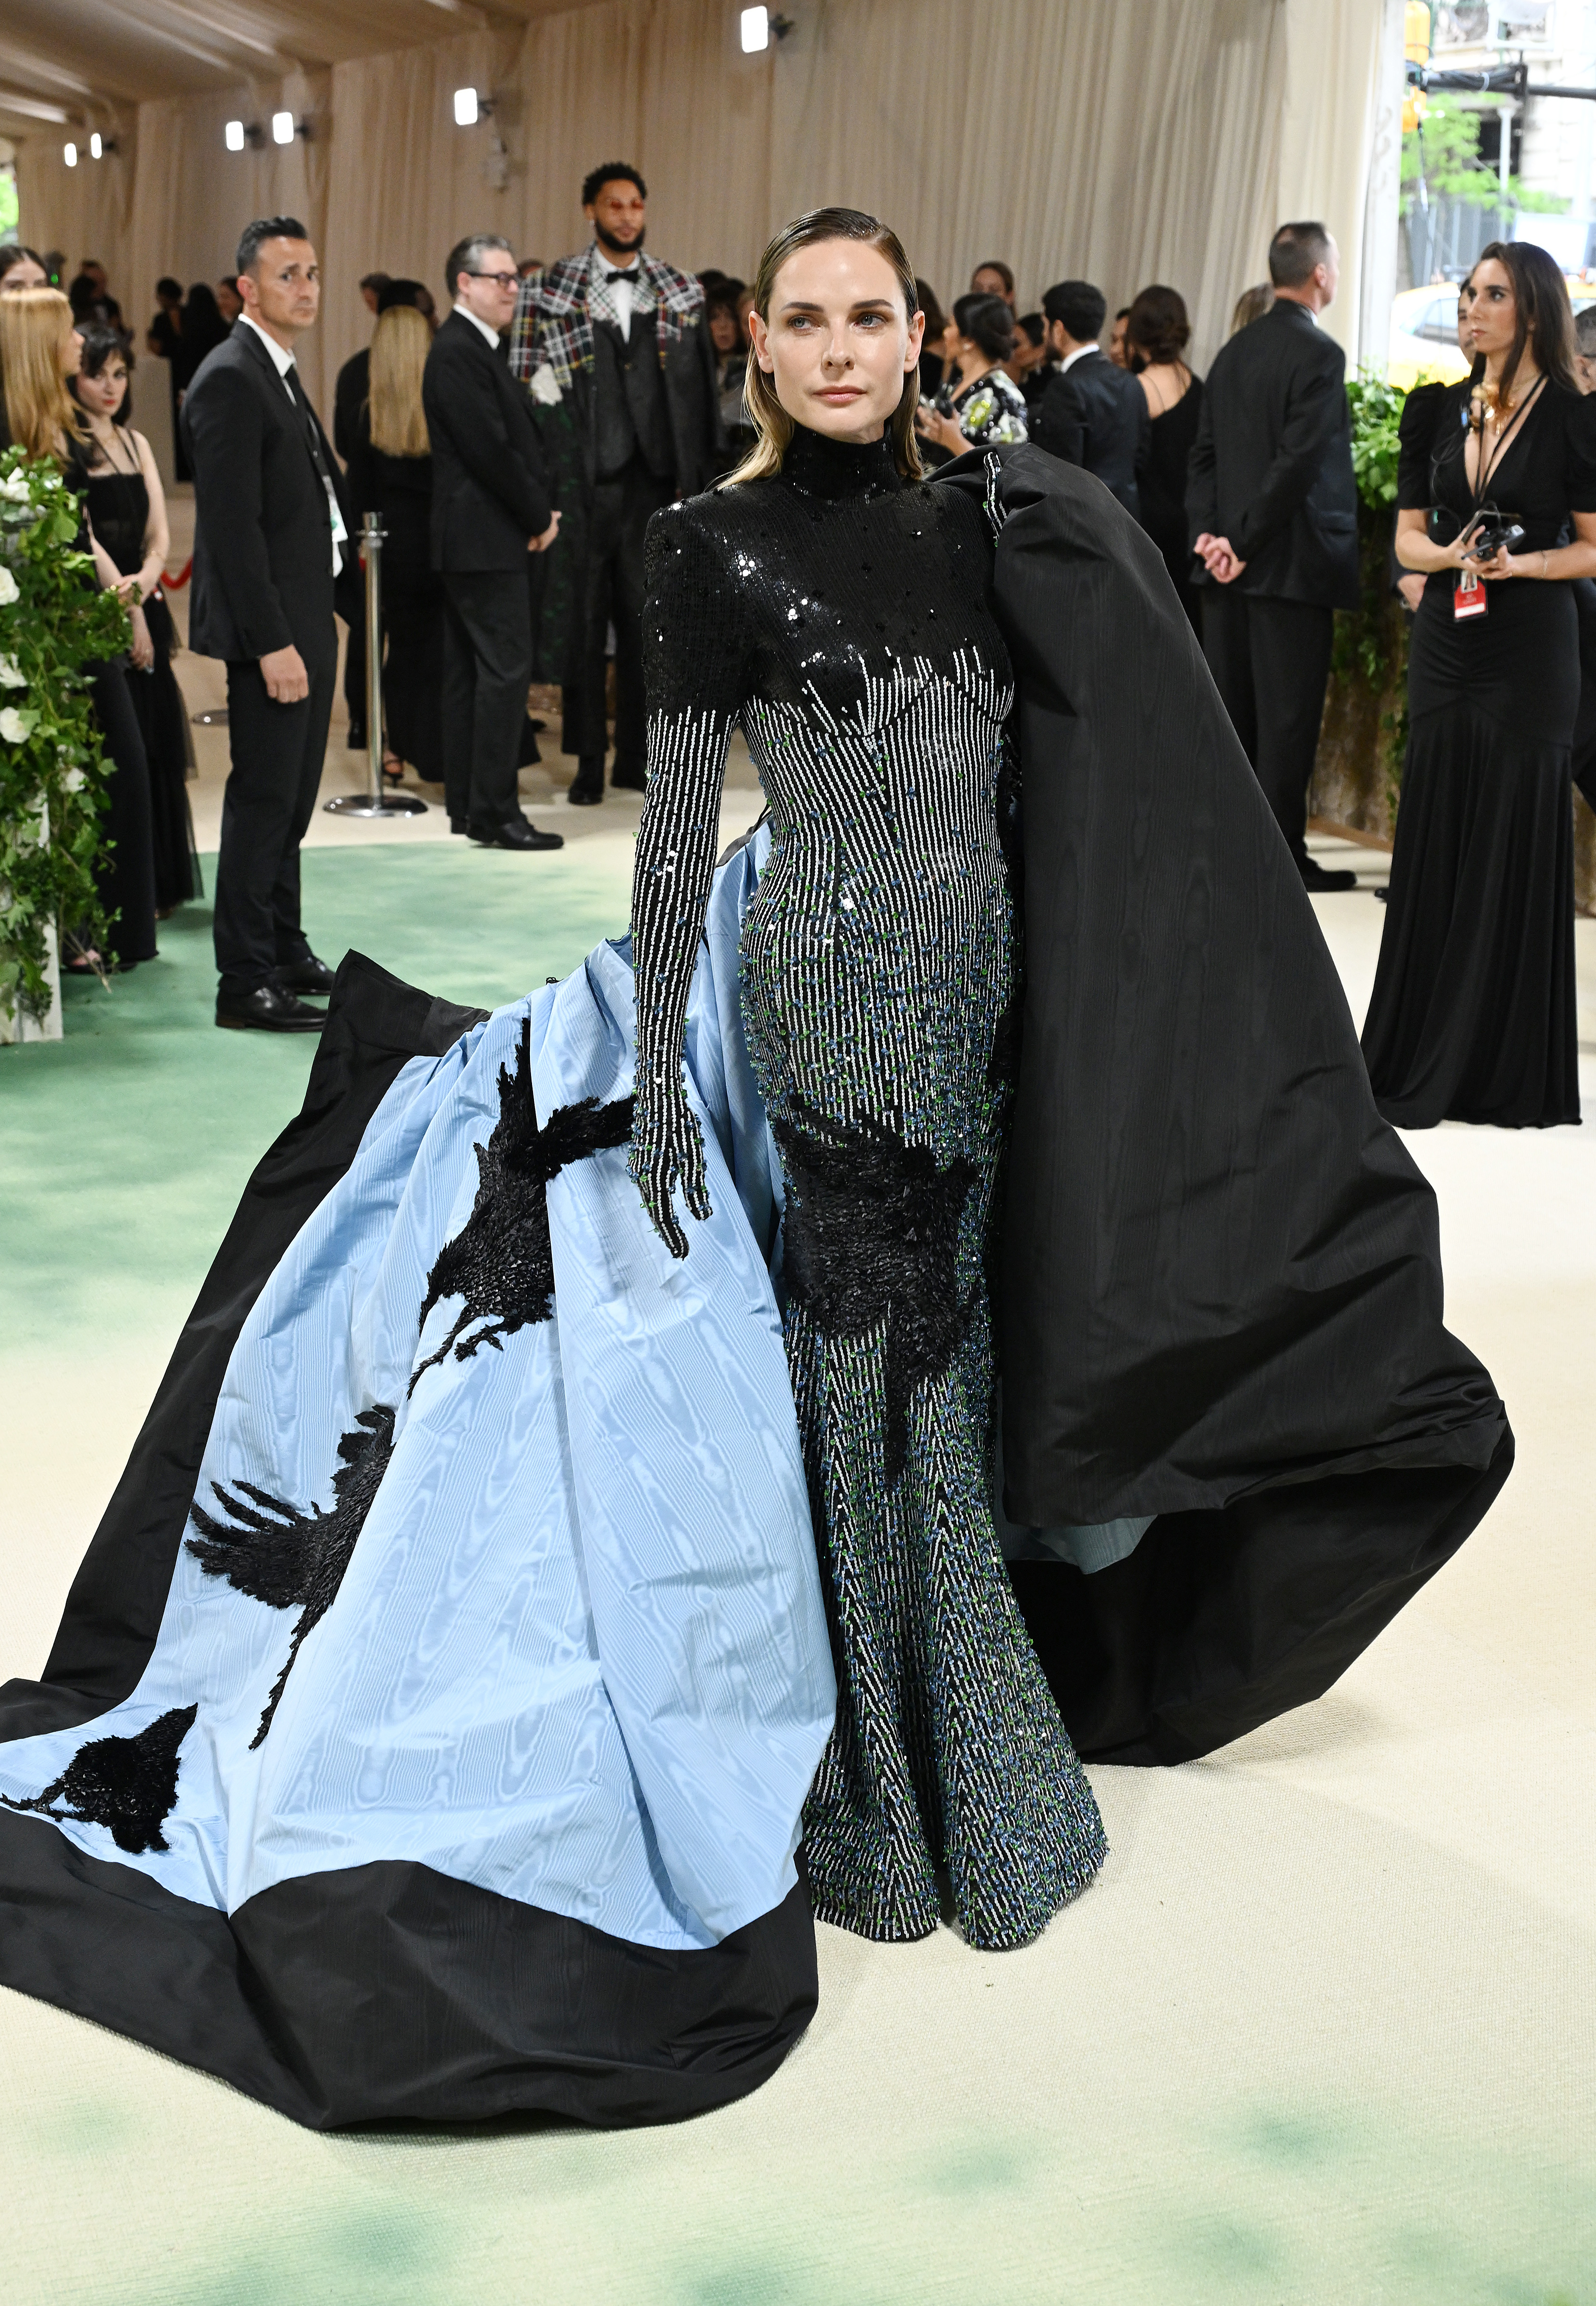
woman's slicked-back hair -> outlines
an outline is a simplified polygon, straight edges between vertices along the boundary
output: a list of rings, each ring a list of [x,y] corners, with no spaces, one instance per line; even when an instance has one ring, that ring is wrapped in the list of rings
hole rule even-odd
[[[764,252],[754,285],[753,307],[768,327],[775,281],[784,264],[800,250],[832,240],[853,240],[875,249],[892,265],[910,320],[918,309],[917,284],[907,255],[896,235],[872,215],[848,208],[830,207],[808,211],[781,228]],[[745,389],[746,406],[757,434],[755,446],[740,465],[721,485],[729,486],[779,474],[796,426],[793,419],[779,402],[772,378],[751,356]],[[913,422],[918,401],[918,365],[906,372],[902,396],[888,426],[898,470],[906,477],[917,480],[923,473]]]
[[[1513,282],[1516,322],[1515,337],[1500,377],[1500,391],[1507,393],[1528,345],[1539,370],[1553,382],[1570,391],[1579,390],[1574,364],[1575,346],[1572,310],[1566,280],[1556,260],[1545,251],[1529,242],[1491,243],[1482,250],[1469,275],[1471,282],[1480,265],[1490,259],[1504,266]],[[1484,373],[1484,356],[1478,355],[1473,365],[1473,382],[1479,384]]]

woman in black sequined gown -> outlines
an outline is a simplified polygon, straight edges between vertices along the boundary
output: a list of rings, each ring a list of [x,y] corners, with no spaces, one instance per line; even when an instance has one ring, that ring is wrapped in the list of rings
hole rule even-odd
[[[148,442],[127,421],[128,366],[125,337],[116,329],[97,326],[82,330],[83,357],[72,388],[90,428],[84,500],[94,535],[124,576],[138,578],[133,646],[125,684],[143,741],[149,767],[156,909],[160,917],[203,892],[186,787],[192,756],[186,709],[171,665],[178,638],[161,582],[169,540],[161,484]]]
[[[645,641],[651,771],[633,900],[639,1037],[633,1169],[661,1234],[679,1257],[690,1247],[670,1198],[679,1179],[690,1211],[704,1209],[704,1156],[681,1076],[683,1023],[714,857],[723,761],[734,722],[744,729],[768,799],[774,847],[742,934],[743,1023],[785,1174],[787,1340],[839,1677],[838,1725],[805,1810],[805,1849],[816,1912],[874,1938],[917,1938],[937,1926],[941,1866],[969,1939],[989,1948],[1023,1943],[1094,1876],[1105,1848],[1095,1805],[1013,1601],[992,1517],[993,1351],[986,1271],[1007,1108],[1018,956],[999,816],[1013,678],[987,602],[992,540],[979,504],[903,476],[901,439],[881,430],[918,356],[919,325],[906,325],[907,264],[877,226],[875,243],[822,235],[766,262],[776,303],[756,329],[758,356],[811,366],[815,411],[877,434],[864,442],[793,424],[778,468],[661,513],[650,530]],[[834,357],[814,349],[841,295],[849,310]]]

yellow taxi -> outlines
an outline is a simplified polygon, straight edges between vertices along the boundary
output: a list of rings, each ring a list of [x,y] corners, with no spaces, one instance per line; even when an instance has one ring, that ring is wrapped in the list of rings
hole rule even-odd
[[[1393,302],[1387,362],[1388,382],[1406,391],[1421,380],[1438,380],[1450,384],[1469,375],[1471,362],[1458,348],[1456,334],[1458,290],[1457,283],[1437,283],[1400,293]],[[1575,313],[1596,303],[1596,283],[1579,275],[1565,276]]]

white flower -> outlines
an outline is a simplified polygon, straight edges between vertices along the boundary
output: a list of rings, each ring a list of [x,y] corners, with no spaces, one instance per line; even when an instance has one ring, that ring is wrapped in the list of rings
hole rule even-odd
[[[67,770],[61,778],[61,782],[64,790],[74,793],[81,790],[85,782],[84,772],[80,767],[73,767]]]
[[[14,656],[0,655],[0,687],[10,688],[25,688],[27,684],[26,677],[19,668]]]
[[[20,467],[0,480],[0,499],[17,503],[27,503],[31,500],[26,472]]]
[[[534,372],[530,381],[531,397],[539,404],[550,406],[559,404],[562,397],[561,389],[550,366],[544,363]]]
[[[16,578],[9,568],[0,562],[0,605],[9,605],[18,600],[20,590]]]
[[[30,737],[36,723],[37,714],[9,706],[0,711],[0,739],[13,745],[22,744]]]

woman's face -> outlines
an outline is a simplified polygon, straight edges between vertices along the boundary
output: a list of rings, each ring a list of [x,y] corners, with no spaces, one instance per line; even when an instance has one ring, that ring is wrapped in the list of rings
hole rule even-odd
[[[243,310],[242,301],[232,283],[223,280],[218,282],[215,292],[218,307],[224,320],[232,323],[237,320]]]
[[[1460,286],[1456,322],[1456,333],[1459,348],[1465,355],[1472,355],[1472,346],[1467,331],[1473,298],[1472,284],[1466,280]]]
[[[1465,340],[1465,349],[1489,358],[1509,351],[1516,330],[1516,304],[1511,276],[1498,260],[1488,259],[1476,265],[1464,291],[1471,296],[1466,327],[1459,320]]]
[[[867,244],[838,238],[797,251],[781,268],[773,283],[768,320],[750,312],[755,359],[772,380],[780,406],[798,423],[832,438],[861,444],[878,440],[902,397],[905,376],[917,363],[924,328],[923,314],[909,320],[896,274],[885,257]]]
[[[716,353],[723,357],[739,349],[740,335],[735,313],[724,306],[717,306],[711,311],[709,317],[709,330],[711,341]]]
[[[8,293],[31,287],[48,286],[48,278],[43,267],[30,257],[23,257],[13,265],[0,282],[0,293]]]
[[[80,370],[82,350],[82,339],[74,329],[69,329],[64,332],[60,352],[61,372],[64,380],[77,377]]]
[[[127,390],[128,374],[124,360],[118,352],[107,355],[96,375],[87,375],[80,370],[75,383],[75,396],[81,406],[90,414],[114,418],[121,406]]]

